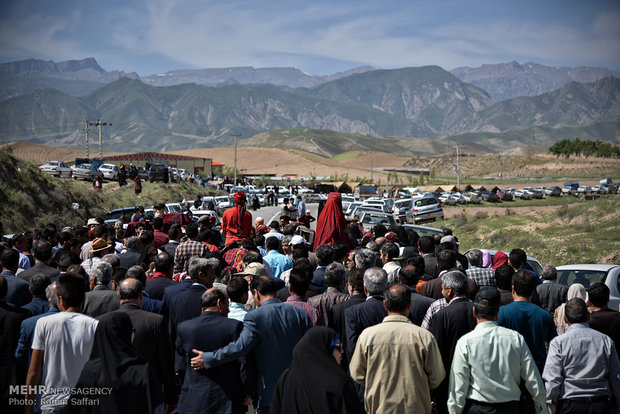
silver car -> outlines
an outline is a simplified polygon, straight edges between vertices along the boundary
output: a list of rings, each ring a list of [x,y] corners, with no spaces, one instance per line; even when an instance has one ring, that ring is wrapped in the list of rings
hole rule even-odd
[[[413,201],[411,209],[408,210],[405,216],[407,223],[413,224],[425,221],[434,221],[438,218],[444,219],[444,213],[440,202],[435,197],[423,197]]]
[[[98,176],[103,178],[103,174],[99,171],[95,165],[91,164],[82,164],[73,168],[73,179],[83,178],[91,180]]]

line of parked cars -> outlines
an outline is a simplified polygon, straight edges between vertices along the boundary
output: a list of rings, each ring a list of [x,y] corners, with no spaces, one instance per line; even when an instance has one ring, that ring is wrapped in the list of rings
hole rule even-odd
[[[117,181],[120,173],[120,167],[114,164],[102,164],[98,166],[91,163],[81,163],[72,167],[68,166],[65,162],[54,160],[47,162],[39,167],[40,171],[58,177],[93,180],[97,176],[110,181]],[[172,168],[165,165],[153,165],[149,171],[140,166],[136,166],[139,177],[144,180],[155,181],[164,181],[165,172],[168,171],[168,176],[174,181],[184,181],[188,180],[191,174],[185,169]]]

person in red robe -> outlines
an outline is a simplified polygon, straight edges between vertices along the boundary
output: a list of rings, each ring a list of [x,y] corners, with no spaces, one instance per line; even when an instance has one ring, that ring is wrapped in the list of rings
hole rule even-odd
[[[225,238],[225,243],[227,246],[234,241],[246,240],[250,240],[252,233],[253,225],[252,218],[252,214],[246,210],[245,206],[247,198],[245,192],[240,191],[235,193],[233,197],[234,207],[225,211],[222,218],[222,232]]]
[[[330,244],[336,241],[340,241],[350,248],[350,240],[345,230],[347,223],[343,212],[340,193],[332,192],[329,196],[323,209],[317,220],[316,231],[314,239],[314,246],[313,251],[316,251],[317,247],[323,244]]]

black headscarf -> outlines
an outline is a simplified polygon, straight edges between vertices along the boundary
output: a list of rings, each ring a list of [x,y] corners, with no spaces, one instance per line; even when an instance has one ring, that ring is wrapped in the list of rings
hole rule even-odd
[[[311,329],[305,334],[294,348],[292,361],[288,369],[281,376],[276,387],[270,409],[270,414],[290,413],[317,414],[340,413],[363,413],[364,409],[356,394],[352,379],[337,363],[333,356],[330,345],[336,333],[332,328],[318,326]]]
[[[78,391],[93,387],[101,389],[111,388],[111,392],[103,395],[81,395],[74,392],[69,401],[69,405],[65,411],[71,413],[83,412],[96,413],[152,413],[163,401],[163,394],[159,383],[151,366],[137,354],[131,342],[133,328],[129,316],[123,312],[111,312],[100,317],[89,361],[85,365],[76,386]],[[79,405],[79,401],[71,405],[72,400],[84,401],[82,398],[99,399],[98,404],[94,405]]]

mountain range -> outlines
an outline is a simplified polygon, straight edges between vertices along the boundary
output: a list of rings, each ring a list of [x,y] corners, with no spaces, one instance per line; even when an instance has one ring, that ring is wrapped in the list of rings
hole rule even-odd
[[[80,147],[85,139],[84,120],[111,122],[103,130],[107,151],[171,150],[228,145],[234,132],[244,138],[274,130],[332,130],[344,134],[366,134],[372,136],[418,137],[476,143],[490,151],[500,151],[535,137],[533,144],[546,145],[579,132],[581,137],[616,141],[620,135],[620,81],[614,77],[607,77],[587,83],[571,82],[551,91],[534,96],[514,98],[495,103],[488,91],[437,66],[386,70],[364,67],[325,77],[316,77],[292,68],[238,68],[174,71],[141,79],[133,73],[128,77],[118,71],[106,72],[92,59],[57,63],[32,60],[0,64],[0,143],[18,140]],[[158,79],[163,83],[192,78],[195,82],[168,86],[152,86]],[[574,72],[596,77],[607,72],[592,68]],[[469,76],[485,79],[473,69],[458,68]],[[343,136],[334,134],[340,140],[357,140],[359,135]],[[495,71],[506,78],[509,69],[502,67]],[[205,86],[208,80],[217,86]],[[491,68],[484,67],[487,74],[492,72]]]

